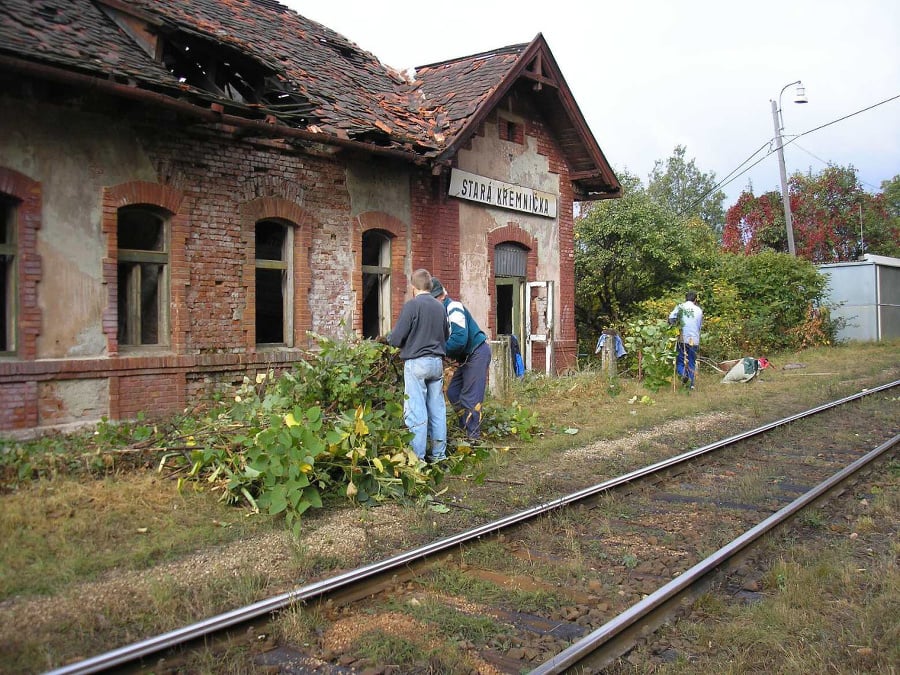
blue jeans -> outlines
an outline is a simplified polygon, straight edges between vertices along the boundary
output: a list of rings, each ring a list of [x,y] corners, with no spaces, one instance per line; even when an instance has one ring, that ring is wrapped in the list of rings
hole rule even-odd
[[[677,356],[676,369],[679,377],[683,378],[687,377],[692,387],[694,383],[694,378],[696,371],[696,361],[698,345],[689,345],[679,341],[677,344]]]
[[[439,357],[421,357],[404,361],[404,383],[406,398],[404,405],[404,419],[407,426],[413,434],[412,449],[420,459],[426,459],[427,443],[429,435],[432,442],[430,457],[434,462],[446,457],[446,406],[443,390],[443,360]]]

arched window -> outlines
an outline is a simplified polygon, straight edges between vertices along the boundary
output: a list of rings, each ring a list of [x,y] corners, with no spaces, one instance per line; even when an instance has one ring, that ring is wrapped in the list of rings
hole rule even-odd
[[[17,286],[16,281],[17,259],[17,244],[16,237],[18,200],[0,193],[0,353],[13,353],[16,349],[16,300]]]
[[[118,208],[117,227],[118,309],[118,344],[126,346],[169,345],[168,315],[169,297],[168,268],[169,260],[167,214],[160,209],[147,205],[135,205]]]
[[[273,219],[265,219],[257,222],[255,228],[256,256],[256,344],[266,344],[292,346],[293,326],[293,227],[285,222]]]
[[[383,232],[376,230],[368,230],[362,234],[362,329],[364,338],[375,338],[390,331],[391,327],[391,238]]]

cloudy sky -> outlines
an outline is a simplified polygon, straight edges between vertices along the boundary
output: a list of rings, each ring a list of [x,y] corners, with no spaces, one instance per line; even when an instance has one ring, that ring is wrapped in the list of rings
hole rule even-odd
[[[900,173],[900,2],[890,0],[758,0],[751,2],[692,0],[571,0],[533,1],[457,0],[438,4],[419,0],[319,0],[280,0],[308,18],[324,24],[399,70],[529,41],[542,32],[597,141],[616,171],[626,169],[646,182],[656,160],[665,160],[680,143],[702,171],[714,173],[719,181],[746,168],[748,157],[761,162],[724,185],[726,209],[751,181],[756,195],[780,186],[776,153],[766,156],[775,133],[770,104],[786,84],[802,79],[810,103],[793,104],[794,86],[784,91],[782,101],[785,141],[805,133],[784,148],[787,171],[819,172],[829,163],[854,166],[866,190],[879,192],[881,182]]]

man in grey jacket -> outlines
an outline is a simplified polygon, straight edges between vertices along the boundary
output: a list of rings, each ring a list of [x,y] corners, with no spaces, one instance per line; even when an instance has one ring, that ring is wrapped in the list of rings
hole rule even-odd
[[[404,418],[407,426],[413,434],[412,448],[420,459],[436,462],[446,458],[446,406],[443,390],[443,362],[446,341],[450,334],[449,322],[443,305],[431,295],[432,277],[426,269],[418,269],[412,274],[411,281],[414,297],[405,303],[395,326],[388,337],[389,344],[400,349],[400,356],[404,363],[404,385],[406,397],[404,404]],[[432,446],[428,453],[428,439],[430,435]]]

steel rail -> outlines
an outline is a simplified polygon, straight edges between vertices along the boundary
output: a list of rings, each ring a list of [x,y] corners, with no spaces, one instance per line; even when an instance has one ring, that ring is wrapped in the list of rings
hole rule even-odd
[[[688,570],[540,666],[530,671],[529,675],[549,675],[563,672],[568,668],[578,664],[624,630],[633,626],[650,613],[693,585],[744,549],[848,478],[857,471],[879,457],[900,442],[900,434],[895,436],[846,467],[767,518]]]
[[[383,560],[228,612],[49,671],[44,675],[82,675],[99,672],[134,661],[296,604],[321,596],[357,582],[403,566],[412,562],[579,501],[726,446],[803,418],[900,385],[900,379],[878,386],[727,438],[636,470],[570,494]]]

